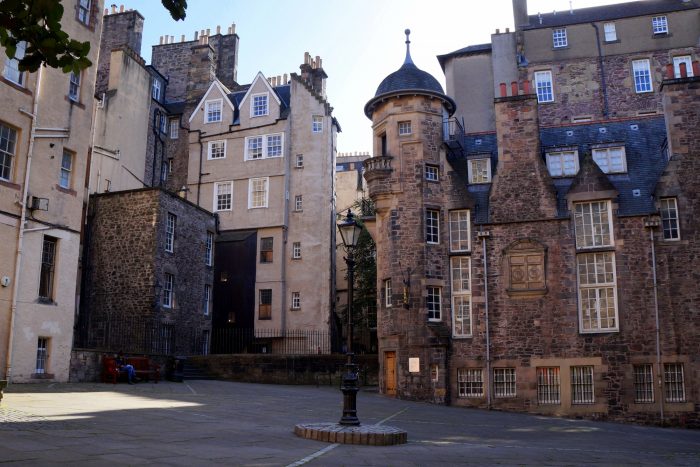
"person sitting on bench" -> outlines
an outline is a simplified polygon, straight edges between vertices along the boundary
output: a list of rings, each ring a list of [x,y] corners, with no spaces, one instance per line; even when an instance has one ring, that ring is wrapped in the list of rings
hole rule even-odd
[[[115,359],[116,364],[117,368],[120,372],[126,372],[127,376],[128,384],[134,384],[135,376],[135,370],[132,365],[127,363],[123,355],[123,352],[120,351]]]

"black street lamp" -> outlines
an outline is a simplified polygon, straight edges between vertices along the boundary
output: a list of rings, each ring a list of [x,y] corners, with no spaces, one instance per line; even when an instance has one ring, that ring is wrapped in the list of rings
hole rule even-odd
[[[341,388],[344,400],[343,409],[343,415],[338,423],[342,425],[361,425],[357,417],[356,398],[359,390],[357,365],[353,362],[352,343],[352,318],[354,275],[354,250],[357,244],[362,229],[355,220],[352,212],[348,209],[346,217],[343,221],[338,223],[338,227],[347,255],[345,259],[348,269],[347,315],[346,348],[347,356],[346,371],[343,376]]]

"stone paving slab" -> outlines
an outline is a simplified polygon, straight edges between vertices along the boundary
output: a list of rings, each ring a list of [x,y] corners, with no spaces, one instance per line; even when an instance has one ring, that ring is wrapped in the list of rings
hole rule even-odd
[[[294,427],[301,424],[332,423],[342,415],[342,395],[337,388],[323,387],[262,385],[214,381],[188,381],[181,383],[122,385],[88,384],[39,384],[13,385],[7,390],[0,406],[0,462],[1,466],[50,465],[90,466],[151,464],[156,465],[332,466],[337,465],[369,466],[492,465],[700,465],[700,431],[648,427],[448,407],[398,400],[363,391],[358,394],[358,415],[364,427],[387,423],[408,433],[407,444],[387,446],[367,446],[316,441],[295,436]]]

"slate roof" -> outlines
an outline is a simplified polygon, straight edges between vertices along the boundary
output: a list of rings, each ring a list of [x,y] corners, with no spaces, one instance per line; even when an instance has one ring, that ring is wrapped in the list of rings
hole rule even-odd
[[[556,27],[577,24],[612,20],[631,17],[650,15],[695,9],[700,8],[700,0],[643,0],[617,4],[578,9],[574,9],[572,13],[568,9],[554,13],[543,13],[528,16],[529,24],[520,26],[523,30],[527,30]]]
[[[419,69],[413,62],[410,55],[410,51],[408,47],[410,43],[407,38],[407,48],[405,61],[401,67],[396,71],[388,75],[380,84],[377,89],[374,97],[365,106],[365,115],[370,118],[375,104],[387,97],[408,92],[433,95],[443,100],[450,114],[454,112],[456,105],[453,99],[447,96],[436,78],[424,71]],[[411,32],[407,30],[407,35]]]
[[[436,56],[444,72],[445,67],[444,65],[447,59],[460,56],[474,55],[486,53],[490,53],[492,49],[491,43],[487,43],[483,44],[480,44],[468,46],[458,50],[445,54]]]
[[[291,86],[287,84],[285,85],[273,87],[273,89],[281,102],[281,113],[280,118],[284,119],[288,116],[290,107],[291,91]],[[238,86],[236,91],[228,95],[228,97],[235,107],[234,124],[238,124],[238,115],[241,102],[250,87],[250,84]]]
[[[656,184],[663,172],[667,162],[663,149],[666,141],[665,121],[663,116],[630,120],[601,122],[544,128],[540,128],[540,140],[543,161],[548,150],[574,147],[578,149],[580,167],[584,155],[591,152],[592,147],[599,144],[619,144],[625,146],[627,173],[607,174],[607,179],[617,191],[618,215],[623,216],[645,215],[656,212],[653,195]],[[449,162],[467,184],[466,164],[469,159],[482,157],[486,154],[490,154],[492,166],[492,177],[496,174],[498,151],[495,133],[476,135],[465,135],[463,155],[457,157],[448,156]],[[491,184],[468,184],[466,188],[475,201],[475,224],[488,223],[488,207]],[[566,198],[575,176],[551,178],[557,194],[558,217],[569,217]]]

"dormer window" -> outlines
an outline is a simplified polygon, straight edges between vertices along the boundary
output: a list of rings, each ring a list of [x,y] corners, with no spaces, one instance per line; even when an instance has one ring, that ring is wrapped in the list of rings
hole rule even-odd
[[[552,30],[553,46],[555,48],[560,48],[567,47],[568,45],[567,35],[566,28],[558,28]]]
[[[162,86],[160,80],[154,78],[153,80],[152,87],[152,98],[158,101],[160,101],[161,95],[161,88]]]
[[[576,175],[579,169],[578,162],[578,150],[560,150],[560,151],[546,152],[546,159],[549,172],[551,177],[563,177]]]
[[[256,117],[268,115],[268,96],[267,92],[262,94],[256,94],[252,95],[251,104],[251,117]]]
[[[656,16],[652,18],[652,24],[653,34],[655,35],[668,34],[668,24],[666,16]]]
[[[592,150],[593,159],[604,173],[623,173],[627,172],[625,150],[624,146],[616,146],[618,147],[596,148]]]
[[[206,101],[205,106],[205,117],[204,122],[207,123],[222,122],[222,102],[221,98],[216,100]]]

